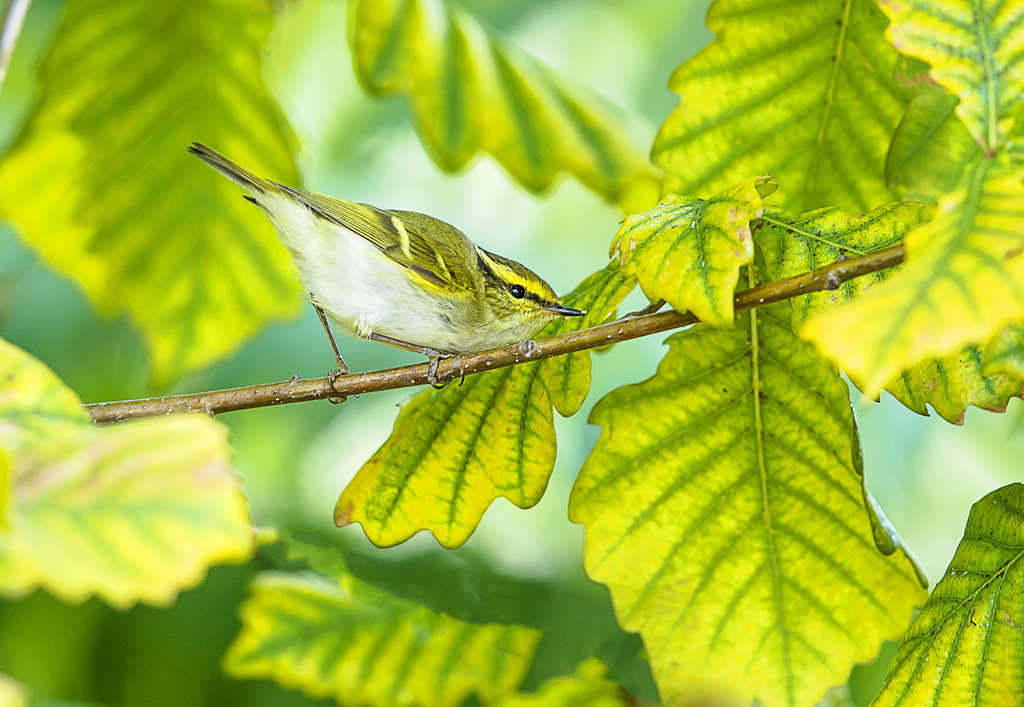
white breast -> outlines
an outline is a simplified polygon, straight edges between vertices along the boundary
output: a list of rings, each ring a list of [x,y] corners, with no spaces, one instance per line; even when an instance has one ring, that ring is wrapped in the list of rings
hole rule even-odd
[[[376,333],[416,345],[450,352],[477,351],[489,347],[457,337],[438,309],[436,300],[427,300],[404,267],[396,263],[359,235],[341,226],[314,215],[307,207],[282,195],[265,194],[260,197],[264,208],[297,265],[302,282],[317,303],[334,322],[342,326],[345,334],[364,338]]]

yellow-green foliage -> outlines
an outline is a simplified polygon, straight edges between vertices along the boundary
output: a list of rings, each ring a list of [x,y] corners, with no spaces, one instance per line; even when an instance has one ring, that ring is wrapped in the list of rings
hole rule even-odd
[[[909,409],[960,423],[970,405],[1001,412],[1024,384],[1024,0],[803,0],[793,3],[714,0],[707,16],[714,41],[676,69],[669,86],[681,97],[652,144],[655,170],[618,109],[528,55],[459,5],[442,0],[350,0],[345,51],[367,92],[402,95],[428,154],[446,171],[462,170],[484,152],[528,190],[546,190],[563,172],[628,213],[613,240],[614,259],[563,299],[588,314],[551,322],[543,338],[606,323],[634,288],[702,321],[673,335],[655,374],[614,370],[616,386],[589,413],[600,434],[573,486],[568,516],[583,527],[585,572],[607,586],[620,628],[640,634],[659,697],[667,705],[723,701],[779,707],[812,706],[887,640],[902,640],[876,705],[1018,704],[1024,691],[1021,485],[1006,486],[976,504],[958,552],[927,603],[924,576],[864,485],[860,439],[844,374],[872,398],[887,390]],[[263,0],[213,0],[194,4],[70,0],[41,68],[36,103],[0,164],[0,213],[103,314],[127,313],[148,345],[154,381],[166,383],[210,364],[301,303],[286,257],[261,213],[183,151],[192,140],[207,141],[282,183],[297,183],[295,139],[261,79],[261,55],[278,4]],[[0,341],[0,593],[17,598],[40,586],[66,600],[96,597],[113,606],[170,603],[214,564],[247,560],[255,538],[222,425],[196,414],[95,429],[76,394],[29,354]],[[415,586],[390,594],[348,568],[337,545],[299,552],[315,570],[257,572],[224,666],[234,678],[267,678],[346,705],[459,705],[469,698],[489,707],[643,704],[620,688],[620,661],[551,658],[540,631],[482,601],[484,620],[413,600]],[[591,386],[591,351],[532,361],[536,348],[523,342],[518,365],[471,376],[406,400],[389,437],[340,494],[334,513],[338,525],[358,523],[371,543],[390,547],[426,530],[446,549],[464,545],[498,497],[526,509],[541,500],[556,462],[555,411],[569,417],[583,408]],[[736,292],[800,276],[825,265],[837,266],[808,293],[736,313]],[[903,264],[840,282],[840,265],[902,251]],[[0,701],[27,701],[19,685],[0,674]],[[572,624],[585,634],[594,616],[570,612],[544,625]],[[368,567],[386,564],[373,548],[354,544]],[[436,592],[481,597],[480,587],[447,585]],[[305,523],[329,525],[326,509]],[[615,225],[588,240],[605,244]],[[597,247],[580,255],[605,263]]]
[[[472,16],[446,0],[354,0],[350,4],[348,36],[357,75],[367,89],[379,93],[404,92],[426,148],[441,167],[453,171],[462,169],[479,150],[494,156],[524,187],[537,191],[547,188],[560,171],[569,171],[590,188],[631,211],[648,206],[657,196],[657,176],[644,151],[629,140],[629,128],[620,111],[598,96],[568,82],[528,54],[483,28]]]
[[[201,582],[211,564],[245,561],[252,552],[253,534],[244,497],[230,465],[225,428],[202,415],[177,416],[100,429],[95,428],[74,393],[37,360],[0,339],[0,458],[9,464],[0,475],[0,511],[6,510],[0,541],[0,594],[20,596],[40,586],[59,596],[77,602],[95,594],[114,606],[126,607],[138,602],[170,604],[181,590]]]
[[[888,558],[876,549],[873,532],[882,523],[865,504],[858,441],[846,385],[827,361],[793,335],[785,303],[739,315],[734,331],[714,331],[703,324],[668,339],[671,348],[652,379],[613,391],[594,408],[590,420],[602,427],[602,435],[579,475],[570,502],[570,517],[585,526],[587,575],[609,585],[620,623],[643,636],[662,695],[670,705],[695,695],[747,704],[756,697],[767,706],[813,704],[828,686],[843,682],[852,663],[871,658],[882,639],[898,637],[927,586],[902,550]]]
[[[384,707],[458,707],[471,693],[488,702],[516,688],[526,674],[541,633],[523,626],[474,625],[432,611],[414,602],[401,600],[344,574],[334,578],[264,573],[253,583],[251,595],[241,609],[243,628],[225,658],[226,670],[236,677],[276,679],[287,685],[298,687],[315,697],[333,697],[340,705]]]
[[[445,548],[464,544],[493,500],[503,496],[522,509],[532,507],[541,499],[554,463],[556,450],[552,406],[565,416],[576,413],[590,388],[590,353],[585,352],[479,374],[440,390],[425,390],[403,404],[390,438],[360,470],[336,503],[335,520],[342,525],[359,521],[370,540],[379,546],[389,546],[404,541],[420,529],[430,530]],[[603,322],[633,287],[633,279],[621,276],[615,262],[589,277],[563,301],[588,312],[584,317],[564,318],[549,325],[543,334],[562,333]]]
[[[1024,702],[1024,673],[1020,670],[1021,644],[1019,638],[1024,612],[1020,588],[1024,579],[1024,524],[1024,485],[1016,483],[992,492],[973,506],[962,539],[945,574],[910,627],[891,663],[884,687],[872,705],[878,707],[959,704],[1012,705]]]

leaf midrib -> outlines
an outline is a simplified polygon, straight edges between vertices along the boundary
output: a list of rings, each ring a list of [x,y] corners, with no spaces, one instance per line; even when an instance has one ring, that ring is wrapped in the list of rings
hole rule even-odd
[[[985,85],[985,114],[987,136],[986,141],[986,146],[990,151],[996,148],[998,139],[997,130],[997,111],[995,70],[993,64],[993,54],[987,30],[987,23],[984,12],[978,0],[972,0],[971,8],[979,49],[982,59],[983,80]]]
[[[839,31],[836,41],[828,84],[824,94],[824,106],[814,147],[811,156],[811,162],[808,168],[802,196],[803,211],[816,204],[808,204],[807,199],[812,190],[812,185],[819,183],[817,174],[820,167],[837,90],[839,68],[842,61],[846,42],[847,29],[850,23],[850,16],[852,0],[845,0]]]
[[[761,413],[761,388],[759,364],[758,313],[755,309],[750,314],[750,351],[755,441],[757,456],[757,467],[760,478],[762,498],[762,516],[764,523],[768,561],[771,571],[773,594],[776,615],[775,622],[779,632],[788,703],[795,704],[792,666],[788,640],[789,635],[785,628],[785,620],[782,593],[781,571],[779,565],[778,553],[775,543],[775,532],[772,526],[772,516],[768,490],[768,479],[764,448],[764,432]],[[754,285],[755,279],[752,266],[747,266],[750,284]]]

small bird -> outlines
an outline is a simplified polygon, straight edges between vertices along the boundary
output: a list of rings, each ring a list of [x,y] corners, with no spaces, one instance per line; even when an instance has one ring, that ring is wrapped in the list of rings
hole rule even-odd
[[[447,223],[418,212],[390,210],[288,187],[257,176],[201,143],[194,143],[187,150],[250,192],[245,198],[262,208],[291,254],[333,348],[339,369],[330,378],[349,372],[330,330],[328,319],[352,337],[367,338],[427,355],[431,361],[429,381],[436,386],[437,359],[450,355],[476,352],[506,346],[532,337],[556,316],[579,316],[586,313],[561,304],[552,288],[539,276],[521,264],[478,247],[464,233]]]

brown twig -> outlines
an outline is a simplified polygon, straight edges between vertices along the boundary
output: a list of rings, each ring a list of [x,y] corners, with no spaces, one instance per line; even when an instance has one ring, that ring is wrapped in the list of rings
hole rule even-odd
[[[428,384],[428,363],[335,377],[333,389],[327,378],[303,379],[199,393],[137,400],[97,403],[86,405],[95,422],[103,424],[141,417],[199,411],[211,414],[304,401],[343,398],[347,396]],[[691,314],[670,311],[621,319],[598,326],[536,341],[527,341],[504,348],[441,360],[437,368],[437,380],[442,381],[523,362],[543,359],[636,338],[696,323],[697,319]],[[848,280],[897,265],[902,261],[904,252],[902,244],[859,257],[835,262],[801,275],[740,292],[735,296],[735,308],[738,312],[816,291],[836,289]]]
[[[32,0],[5,0],[0,16],[0,89],[2,89],[16,44],[21,32],[25,18]]]

